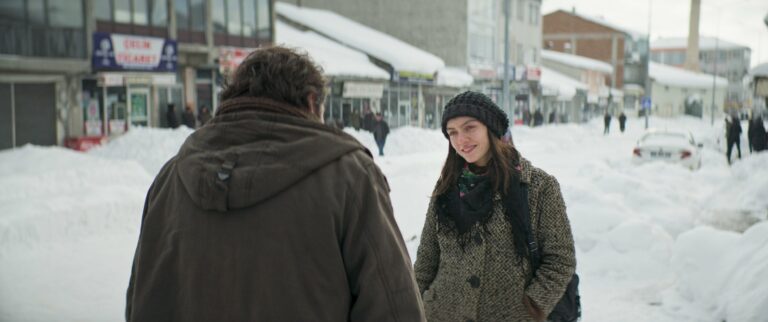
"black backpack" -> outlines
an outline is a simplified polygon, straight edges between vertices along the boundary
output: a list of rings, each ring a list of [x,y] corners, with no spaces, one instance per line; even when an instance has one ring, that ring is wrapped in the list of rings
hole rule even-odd
[[[581,316],[581,311],[580,298],[578,289],[579,279],[578,275],[574,273],[570,281],[567,286],[563,296],[546,319],[552,322],[573,322],[578,320]],[[541,263],[541,260],[537,245],[532,233],[532,226],[530,218],[530,213],[528,207],[528,185],[522,184],[523,204],[523,221],[525,225],[530,258],[533,270],[537,270]]]

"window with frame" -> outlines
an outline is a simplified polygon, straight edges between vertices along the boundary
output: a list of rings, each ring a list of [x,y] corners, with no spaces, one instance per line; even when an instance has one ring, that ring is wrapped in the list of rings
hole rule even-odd
[[[167,37],[168,10],[166,0],[93,0],[93,11],[96,18],[96,30],[102,32],[132,34],[161,37]]]
[[[212,0],[212,13],[214,40],[214,44],[218,46],[256,47],[265,42],[269,42],[271,38],[271,26],[272,24],[269,0]]]
[[[73,58],[85,58],[85,36],[84,0],[1,0],[0,5],[0,53],[29,56]]]

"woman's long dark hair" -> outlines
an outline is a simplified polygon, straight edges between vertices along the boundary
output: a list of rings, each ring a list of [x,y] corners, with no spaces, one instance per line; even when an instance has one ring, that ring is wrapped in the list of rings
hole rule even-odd
[[[520,155],[513,145],[503,141],[493,135],[488,130],[489,150],[491,157],[487,165],[487,175],[491,183],[493,193],[500,193],[504,201],[505,213],[513,234],[513,242],[518,259],[527,258],[527,251],[526,229],[522,219],[523,215],[527,216],[530,214],[523,214],[522,202],[529,202],[523,199],[520,184],[520,173],[518,169],[520,162]],[[446,193],[456,186],[462,169],[466,162],[454,149],[449,140],[448,154],[433,194],[434,199]]]

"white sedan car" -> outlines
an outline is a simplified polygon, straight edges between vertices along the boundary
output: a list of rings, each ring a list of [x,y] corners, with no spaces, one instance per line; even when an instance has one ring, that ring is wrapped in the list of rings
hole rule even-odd
[[[701,164],[701,155],[700,150],[703,145],[696,143],[691,133],[666,130],[648,130],[638,141],[636,146],[633,151],[633,162],[638,164],[647,162],[658,161],[663,161],[682,164],[692,170],[700,168]]]

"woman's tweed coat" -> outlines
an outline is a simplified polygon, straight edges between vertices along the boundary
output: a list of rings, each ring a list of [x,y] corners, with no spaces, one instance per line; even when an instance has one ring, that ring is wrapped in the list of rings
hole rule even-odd
[[[562,296],[576,266],[574,243],[559,185],[554,177],[535,167],[527,160],[521,159],[522,172],[520,181],[528,185],[529,211],[542,260],[541,265],[534,276],[528,259],[518,260],[513,244],[512,232],[509,222],[505,219],[500,194],[494,197],[494,212],[483,230],[478,224],[470,230],[472,242],[467,244],[463,251],[458,244],[455,232],[438,226],[434,197],[430,204],[422,234],[415,265],[415,274],[424,303],[428,321],[532,321],[523,303],[523,295],[529,296],[533,303],[548,315]]]

